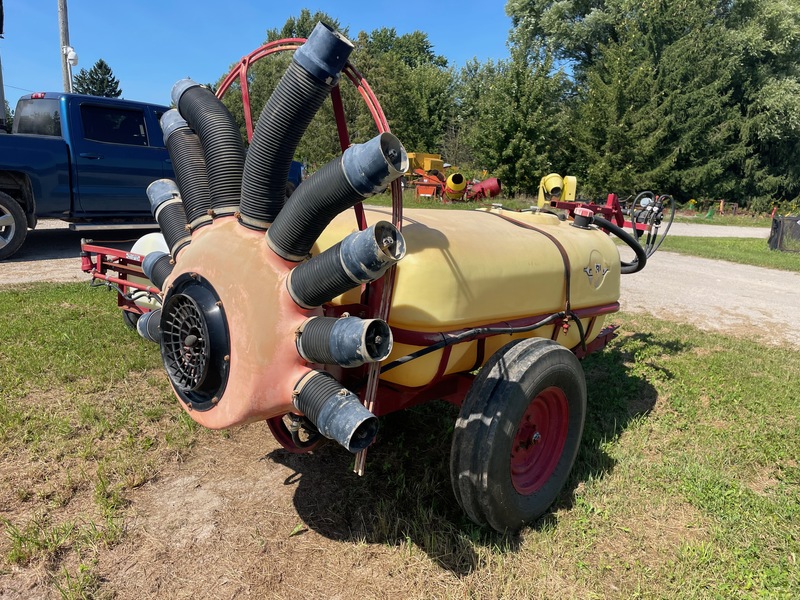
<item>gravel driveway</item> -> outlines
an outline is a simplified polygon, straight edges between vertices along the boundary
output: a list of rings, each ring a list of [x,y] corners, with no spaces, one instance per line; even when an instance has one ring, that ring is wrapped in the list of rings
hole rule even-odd
[[[147,232],[140,230],[123,230],[80,232],[70,231],[67,224],[59,220],[41,220],[35,230],[29,231],[28,236],[20,251],[7,261],[0,261],[0,288],[5,285],[47,281],[67,282],[80,281],[89,281],[90,277],[81,271],[80,246],[81,238],[93,238],[98,245],[129,249],[134,241]]]
[[[692,323],[703,329],[748,336],[770,343],[800,346],[800,339],[789,325],[800,313],[800,274],[687,256],[659,251],[650,260],[643,272],[622,277],[621,305],[624,311],[646,313],[676,321]],[[79,249],[81,237],[93,237],[99,245],[129,248],[144,232],[135,230],[127,231],[79,233],[70,231],[61,221],[43,221],[38,229],[31,232],[23,248],[13,259],[0,263],[0,286],[40,281],[88,281],[89,277],[80,271]],[[769,229],[686,224],[675,223],[670,234],[712,237],[768,237]]]
[[[729,333],[750,337],[771,344],[790,345],[800,348],[800,339],[791,325],[800,313],[800,274],[659,251],[649,259],[645,268],[639,273],[622,276],[621,299],[622,310],[629,312],[642,312],[675,321],[691,323],[705,330]]]

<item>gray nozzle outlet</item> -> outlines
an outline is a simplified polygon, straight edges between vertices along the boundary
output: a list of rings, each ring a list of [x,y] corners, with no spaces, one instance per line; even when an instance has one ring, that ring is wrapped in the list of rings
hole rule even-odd
[[[339,79],[339,74],[344,67],[350,54],[354,50],[354,45],[342,35],[323,23],[319,21],[305,43],[294,53],[293,60],[314,77],[327,84],[334,84]]]
[[[393,343],[391,329],[385,321],[378,319],[369,319],[365,320],[354,317],[338,319],[331,332],[330,349],[337,363],[344,367],[356,367],[368,362],[378,362],[388,357],[391,351]]]
[[[155,343],[160,343],[161,339],[161,331],[160,327],[161,309],[157,309],[157,310],[145,313],[140,316],[136,324],[137,331],[142,338]]]
[[[322,364],[336,364],[348,368],[357,367],[369,362],[379,362],[388,357],[391,351],[393,342],[391,329],[385,321],[378,319],[363,319],[356,317],[315,317],[307,320],[299,329],[296,343],[299,354],[308,362]]]
[[[173,108],[163,114],[160,120],[160,124],[163,134],[163,139],[165,144],[173,132],[181,128],[191,129],[190,128],[187,122],[181,115],[178,110]]]
[[[373,441],[378,429],[378,418],[364,407],[354,393],[342,387],[330,374],[320,371],[312,371],[297,383],[295,390],[294,404],[317,428],[322,435],[339,443],[352,453],[365,449]]]
[[[180,194],[178,186],[173,180],[167,179],[159,179],[151,183],[146,190],[147,195],[150,201],[152,213],[158,219],[158,211],[162,204],[170,200],[180,198]]]
[[[406,253],[406,244],[401,232],[393,225],[386,221],[379,221],[365,230],[348,235],[341,243],[340,254],[342,265],[354,282],[367,282],[376,280],[391,266],[403,258]]]
[[[342,165],[346,178],[355,191],[365,197],[373,195],[384,191],[391,182],[404,174],[409,165],[407,152],[397,137],[387,132],[378,135],[367,142],[349,147],[342,156]]]
[[[190,78],[184,78],[175,83],[171,91],[171,97],[173,104],[177,107],[179,107],[181,98],[184,92],[191,88],[200,86],[201,85]]]

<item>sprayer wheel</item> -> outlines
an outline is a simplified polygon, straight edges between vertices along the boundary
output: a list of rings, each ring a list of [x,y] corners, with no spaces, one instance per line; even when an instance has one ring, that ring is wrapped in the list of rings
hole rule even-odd
[[[138,321],[141,315],[127,310],[122,310],[122,317],[124,325],[129,329],[136,331]]]
[[[301,444],[297,444],[291,435],[290,428],[291,418],[287,415],[273,417],[266,420],[267,425],[275,438],[283,448],[292,453],[308,453],[319,447],[326,439],[317,431],[312,432],[301,428],[300,434]]]
[[[487,524],[499,532],[514,531],[542,516],[556,499],[566,482],[575,460],[583,431],[586,409],[586,386],[582,367],[572,352],[553,341],[541,338],[531,338],[511,342],[496,352],[482,369],[470,388],[455,426],[451,452],[451,481],[456,498],[467,515],[478,524]]]

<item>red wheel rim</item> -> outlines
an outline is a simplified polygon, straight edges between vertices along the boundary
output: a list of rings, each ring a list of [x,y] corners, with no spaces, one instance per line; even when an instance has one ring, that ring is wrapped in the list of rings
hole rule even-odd
[[[512,483],[517,492],[524,495],[529,495],[536,492],[543,487],[552,475],[561,456],[567,437],[569,417],[569,410],[566,395],[562,389],[555,387],[549,387],[538,394],[529,405],[519,424],[513,442],[511,454],[511,475]]]
[[[292,453],[307,453],[317,448],[324,440],[321,435],[314,443],[304,447],[298,447],[295,443],[282,416],[277,416],[266,420],[268,427],[275,438],[283,448]]]

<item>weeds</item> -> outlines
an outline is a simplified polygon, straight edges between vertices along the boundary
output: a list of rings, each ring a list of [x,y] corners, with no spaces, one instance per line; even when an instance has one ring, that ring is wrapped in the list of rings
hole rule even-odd
[[[161,370],[158,350],[121,326],[117,306],[84,285],[40,285],[0,292],[0,455],[6,467],[0,486],[0,506],[5,542],[0,541],[0,549],[10,565],[44,565],[54,588],[65,598],[82,598],[91,595],[99,583],[93,566],[98,555],[121,540],[125,532],[124,513],[130,491],[149,481],[170,458],[191,448],[199,430],[175,406]],[[66,568],[78,556],[77,571]]]
[[[69,522],[51,526],[49,514],[44,513],[36,514],[24,527],[18,527],[5,519],[1,520],[5,526],[7,535],[12,545],[7,556],[9,562],[24,565],[37,558],[46,560],[54,558],[57,554],[67,546],[75,529],[75,524]]]

